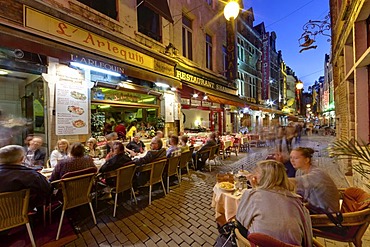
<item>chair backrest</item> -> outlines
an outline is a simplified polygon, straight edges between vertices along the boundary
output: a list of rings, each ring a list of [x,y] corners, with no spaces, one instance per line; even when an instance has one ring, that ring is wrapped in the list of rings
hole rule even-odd
[[[179,165],[180,157],[182,156],[174,156],[176,157],[171,157],[167,159],[168,170],[167,171],[167,176],[172,176],[177,174],[177,170]]]
[[[20,191],[0,193],[0,231],[6,230],[11,228],[25,224],[29,222],[28,217],[28,209],[30,194],[30,189],[25,189]]]
[[[185,168],[187,167],[187,163],[191,160],[191,157],[193,152],[189,151],[188,151],[181,153],[179,164],[179,167],[180,169]]]
[[[62,190],[63,198],[63,210],[65,210],[89,203],[90,201],[91,203],[90,192],[94,181],[95,173],[88,174],[61,179],[59,182]]]
[[[216,153],[219,148],[219,145],[214,145],[216,146],[212,146],[210,149],[210,151],[208,159],[210,160],[214,160],[216,157]]]
[[[261,233],[250,233],[247,238],[251,244],[252,247],[258,246],[259,247],[299,247],[299,245],[296,245],[285,243],[275,238],[265,234]]]
[[[61,179],[69,178],[82,175],[86,174],[95,173],[97,172],[97,168],[95,167],[90,167],[80,170],[69,172],[65,173],[62,177]]]
[[[197,156],[201,158],[202,162],[205,162],[210,156],[210,154],[211,148],[208,148],[201,151],[198,151],[197,154]]]
[[[167,159],[163,159],[163,160],[156,161],[151,163],[151,170],[150,181],[149,181],[151,185],[155,184],[162,181],[162,175],[166,165]]]
[[[194,152],[195,148],[194,146],[190,147],[189,146],[189,150],[191,154]]]
[[[117,174],[116,183],[116,193],[120,193],[129,189],[131,189],[132,185],[132,183],[136,168],[136,165],[134,164],[128,164],[130,165],[126,165],[116,170]]]

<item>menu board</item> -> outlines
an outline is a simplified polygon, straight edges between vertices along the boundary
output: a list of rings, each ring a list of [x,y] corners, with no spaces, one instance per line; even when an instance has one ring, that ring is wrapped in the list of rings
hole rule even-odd
[[[56,135],[73,135],[88,134],[88,92],[82,80],[78,80],[65,77],[59,77],[59,80],[56,84]]]

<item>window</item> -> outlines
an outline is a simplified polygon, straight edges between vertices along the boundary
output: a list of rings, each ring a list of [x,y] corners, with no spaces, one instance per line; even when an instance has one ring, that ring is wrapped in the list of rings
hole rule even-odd
[[[192,21],[188,18],[185,16],[183,16],[182,20],[183,24],[182,29],[182,42],[183,56],[186,57],[191,60],[193,59],[192,52]]]
[[[138,31],[143,34],[159,42],[161,42],[162,38],[161,36],[160,21],[160,16],[152,10],[151,9],[146,7],[144,4],[140,4],[138,8],[137,9],[138,27]],[[141,0],[137,0],[138,4],[142,1]]]
[[[213,69],[212,58],[212,37],[210,35],[206,34],[206,68],[207,68],[211,70]]]
[[[226,46],[222,46],[222,50],[223,62],[223,73],[221,73],[225,76],[226,76],[227,68],[227,50]]]
[[[116,0],[107,0],[103,1],[89,0],[76,0],[81,3],[82,3],[99,12],[113,19],[117,20],[117,5]]]

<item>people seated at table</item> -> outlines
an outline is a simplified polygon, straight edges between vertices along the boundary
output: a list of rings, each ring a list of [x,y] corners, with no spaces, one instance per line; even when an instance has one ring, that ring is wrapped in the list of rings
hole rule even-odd
[[[181,152],[191,151],[190,150],[190,149],[188,145],[187,146],[188,141],[188,137],[187,135],[184,135],[180,136],[180,146]]]
[[[160,138],[160,139],[164,138],[164,133],[162,131],[158,130],[156,133],[156,137]]]
[[[248,177],[253,188],[246,190],[243,194],[237,210],[236,219],[248,233],[263,233],[275,238],[283,242],[299,246],[312,247],[312,230],[309,212],[304,206],[299,196],[289,190],[289,181],[285,171],[285,167],[282,163],[272,160],[266,160],[258,162],[255,169]]]
[[[166,156],[167,158],[174,157],[181,155],[181,149],[182,148],[178,147],[179,139],[177,136],[173,135],[170,138],[170,145],[166,151]]]
[[[57,141],[57,146],[56,144],[55,150],[52,151],[49,158],[50,166],[54,168],[59,161],[68,157],[69,141],[66,139],[61,139]]]
[[[163,143],[161,139],[157,137],[155,137],[151,140],[150,147],[150,151],[149,149],[144,157],[134,159],[133,161],[136,166],[142,166],[146,164],[150,163],[154,161],[166,158],[166,149],[163,148]],[[144,184],[148,181],[149,177],[149,172],[145,172],[141,173],[137,173],[136,181],[135,182],[135,186],[139,186]]]
[[[32,209],[37,206],[42,205],[49,196],[51,192],[50,185],[45,176],[35,170],[22,165],[22,163],[25,157],[25,152],[23,146],[13,145],[8,145],[0,148],[0,193],[7,192],[11,192],[20,190],[25,189],[30,189],[30,201],[29,208]]]
[[[268,157],[269,160],[270,158],[280,162],[283,163],[286,169],[287,175],[289,177],[295,177],[296,171],[296,170],[293,166],[290,161],[290,159],[289,155],[285,152],[281,152],[277,151],[272,157]]]
[[[131,161],[131,158],[125,153],[125,149],[124,145],[120,142],[115,142],[112,149],[113,151],[113,156],[105,162],[99,170],[99,172],[103,173],[115,170],[121,167],[126,163]]]
[[[131,137],[132,138],[138,133],[137,130],[137,126],[136,128],[137,122],[138,121],[132,121],[128,127],[127,129],[126,136],[126,140],[131,141]]]
[[[208,158],[209,154],[207,153],[201,155],[197,155],[197,153],[200,153],[216,145],[217,145],[216,140],[215,141],[216,134],[212,132],[213,133],[210,133],[206,142],[198,151],[195,151],[192,155],[193,160],[194,164],[197,162],[197,170],[203,170],[205,163]],[[198,159],[198,161],[195,160]]]
[[[29,146],[24,147],[26,155],[24,162],[25,165],[29,167],[40,167],[44,166],[46,154],[46,152],[42,146],[43,142],[43,139],[39,136],[33,136],[31,140],[29,142]]]
[[[85,151],[85,155],[88,155],[93,158],[102,158],[102,154],[101,150],[97,148],[97,140],[94,138],[89,138],[86,142]]]
[[[312,163],[312,157],[315,151],[311,148],[303,147],[299,147],[292,150],[290,154],[290,160],[294,168],[297,169],[295,177],[289,180],[295,185],[296,191],[299,195],[301,195],[307,207],[312,214],[332,213],[339,212],[339,204],[340,194],[334,182],[327,173]]]
[[[144,153],[145,149],[145,145],[140,139],[140,134],[136,134],[132,141],[129,142],[126,146],[126,151],[133,157],[140,153]]]
[[[85,169],[91,167],[95,168],[96,170],[96,167],[91,157],[87,155],[85,155],[85,149],[82,143],[73,143],[71,146],[70,152],[70,156],[66,159],[61,160],[55,167],[50,178],[50,181],[53,181],[61,179],[66,173]]]
[[[173,131],[169,131],[167,136],[166,143],[165,147],[169,147],[170,146],[170,142],[171,136],[175,135],[174,134],[174,132]]]
[[[106,143],[105,147],[106,149],[106,154],[109,154],[111,151],[111,147],[112,149],[113,144],[118,138],[118,136],[116,132],[113,132],[107,135],[106,136]]]

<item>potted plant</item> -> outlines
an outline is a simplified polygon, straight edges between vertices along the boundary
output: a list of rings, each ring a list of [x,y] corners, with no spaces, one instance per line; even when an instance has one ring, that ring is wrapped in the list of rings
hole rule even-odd
[[[358,141],[354,139],[350,140],[345,139],[343,140],[337,140],[332,143],[328,148],[329,156],[332,157],[337,157],[340,159],[351,159],[356,162],[352,162],[352,168],[361,175],[368,180],[370,180],[370,145],[362,141]],[[370,189],[370,185],[366,182],[365,186]]]

